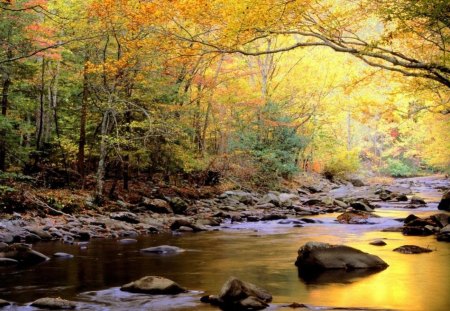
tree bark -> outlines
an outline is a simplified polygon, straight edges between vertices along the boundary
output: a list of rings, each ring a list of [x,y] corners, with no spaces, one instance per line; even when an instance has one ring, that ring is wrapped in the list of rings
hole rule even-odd
[[[45,111],[44,104],[45,82],[45,60],[46,59],[42,58],[41,77],[40,98],[40,105],[38,117],[38,127],[36,135],[36,150],[40,150],[41,146],[41,142],[43,130],[44,116]]]
[[[3,80],[2,96],[1,105],[1,113],[3,118],[6,118],[7,114],[8,106],[8,100],[9,88],[11,84],[10,76],[7,72]],[[5,172],[6,168],[6,132],[4,129],[0,131],[0,170]]]
[[[83,71],[83,91],[81,107],[80,118],[80,127],[78,148],[77,161],[77,169],[82,179],[82,185],[84,188],[85,172],[85,156],[86,134],[86,128],[88,105],[88,99],[89,95],[88,84],[87,63],[90,58],[86,55],[85,59],[85,63]]]
[[[107,135],[109,134],[110,120],[110,111],[106,110],[103,115],[101,127],[101,131],[100,152],[99,161],[97,171],[97,176],[96,197],[97,201],[101,202],[102,201],[104,186],[105,169],[106,163],[106,159],[108,151],[107,142]]]

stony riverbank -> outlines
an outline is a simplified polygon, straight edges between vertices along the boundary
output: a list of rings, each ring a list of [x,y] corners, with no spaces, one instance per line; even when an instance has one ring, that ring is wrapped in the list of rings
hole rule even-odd
[[[142,195],[138,203],[129,203],[119,200],[111,207],[101,209],[88,202],[93,208],[70,214],[51,210],[52,217],[34,213],[17,213],[3,214],[0,220],[0,243],[32,243],[49,240],[60,240],[66,243],[78,243],[97,238],[133,238],[140,235],[155,234],[165,232],[195,232],[211,230],[220,230],[230,223],[243,222],[255,222],[269,220],[279,220],[289,225],[300,227],[305,223],[315,222],[309,216],[327,213],[340,213],[336,221],[343,224],[369,224],[377,208],[388,205],[392,207],[411,209],[411,214],[417,209],[430,207],[438,213],[437,202],[430,202],[416,194],[424,185],[444,194],[449,187],[449,182],[446,178],[428,179],[407,179],[390,185],[375,184],[367,185],[360,181],[334,183],[324,179],[318,180],[316,184],[305,185],[298,188],[283,192],[270,191],[263,193],[250,192],[239,190],[226,191],[210,198],[190,199],[173,196],[151,197]],[[448,217],[443,214],[434,218],[420,219],[412,216],[407,219],[403,227],[393,228],[409,235],[427,235],[436,234],[441,241],[449,241]]]

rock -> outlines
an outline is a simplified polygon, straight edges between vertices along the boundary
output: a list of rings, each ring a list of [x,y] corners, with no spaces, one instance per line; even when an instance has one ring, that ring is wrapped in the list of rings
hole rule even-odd
[[[404,245],[392,250],[403,254],[415,254],[432,252],[432,250],[427,248],[420,247],[415,245]]]
[[[396,200],[400,202],[403,201],[408,201],[408,198],[406,194],[398,194],[395,198]]]
[[[53,257],[60,258],[69,259],[74,258],[74,255],[62,252],[58,252],[53,254]]]
[[[417,196],[413,196],[411,199],[410,203],[413,204],[422,205],[426,205],[426,202],[421,198]]]
[[[310,199],[308,200],[304,202],[303,201],[303,205],[311,206],[314,205],[322,205],[322,200],[318,199]]]
[[[177,219],[170,225],[170,229],[174,231],[179,229],[181,227],[187,227],[191,228],[194,232],[206,231],[206,228],[203,227],[195,224],[193,224],[191,220],[187,218],[179,218],[181,219]]]
[[[294,308],[292,309],[300,308],[304,308],[309,309],[307,305],[299,303],[293,302],[295,303],[292,303],[288,305],[283,306],[283,307]]]
[[[263,221],[275,220],[286,219],[287,217],[288,216],[276,213],[273,213],[265,215],[260,219]]]
[[[0,308],[3,307],[5,307],[11,305],[11,303],[5,300],[1,299],[0,300]]]
[[[129,212],[115,212],[117,213],[112,213],[108,216],[110,216],[110,218],[117,220],[122,221],[133,224],[137,224],[141,222],[140,221],[137,215],[133,213]]]
[[[172,208],[168,202],[164,200],[158,199],[151,199],[143,197],[142,205],[146,207],[146,209],[147,209],[156,213],[172,214],[173,212]]]
[[[161,245],[159,246],[146,248],[139,250],[142,252],[147,253],[166,254],[175,254],[180,253],[185,251],[184,249],[174,246],[165,245]]]
[[[440,241],[446,242],[450,242],[450,225],[448,224],[437,233],[437,240]]]
[[[51,240],[53,237],[49,232],[45,231],[41,228],[35,227],[26,227],[25,229],[29,232],[36,235],[42,240]]]
[[[223,286],[218,298],[221,305],[225,310],[258,310],[266,308],[268,306],[268,302],[272,301],[272,295],[267,291],[251,283],[245,282],[231,276]]]
[[[75,309],[76,307],[76,303],[72,301],[66,300],[59,298],[50,298],[46,297],[48,298],[42,298],[38,299],[32,303],[31,302],[31,306],[44,309],[59,310],[64,310]]]
[[[388,264],[378,257],[344,245],[333,245],[325,243],[315,242],[309,242],[298,249],[298,256],[295,264],[300,270],[313,271],[318,271],[330,269],[342,269],[347,271],[357,269],[367,269],[382,270],[388,267]]]
[[[173,281],[162,277],[156,276],[147,276],[135,281],[122,286],[121,289],[123,291],[135,293],[142,293],[156,295],[173,295],[185,292],[187,291],[179,285]]]
[[[299,196],[291,193],[281,193],[279,196],[280,204],[283,208],[284,207],[292,206],[295,201],[299,201]]]
[[[374,210],[368,206],[368,205],[363,202],[359,201],[355,201],[357,202],[352,202],[350,205],[352,208],[358,211],[363,211],[370,212]]]
[[[254,203],[254,198],[252,194],[248,192],[237,190],[233,191],[228,191],[224,192],[224,195],[226,198],[233,199],[241,203],[248,205],[250,205]]]
[[[409,225],[403,227],[402,232],[404,235],[411,236],[425,236],[432,235],[433,233],[433,232],[424,226],[409,226]]]
[[[349,182],[355,187],[361,187],[365,186],[364,182],[362,182],[362,180],[355,178],[351,179],[349,179]]]
[[[15,260],[16,259],[6,258],[1,258],[0,256],[0,267],[5,266],[10,266],[19,264],[19,261]]]
[[[268,193],[262,197],[262,199],[257,203],[260,204],[265,204],[270,203],[276,206],[276,207],[280,207],[281,205],[281,203],[280,196],[274,192],[270,192]]]
[[[49,258],[43,254],[33,250],[28,245],[24,244],[12,244],[7,247],[0,250],[0,258],[7,258],[12,259],[17,261],[21,264],[35,264],[49,260]]]
[[[446,191],[443,195],[441,200],[438,205],[438,208],[439,210],[450,211],[450,191]]]
[[[170,206],[171,206],[174,213],[177,214],[184,214],[188,208],[188,203],[179,197],[173,197],[169,199]]]
[[[450,216],[444,213],[439,213],[441,214],[435,214],[430,217],[433,220],[442,228],[447,226],[450,222]]]
[[[375,215],[373,215],[369,212],[361,211],[356,211],[352,212],[345,212],[337,217],[337,221],[342,224],[367,224],[369,223],[368,219],[371,217],[375,217]]]
[[[190,227],[184,226],[182,226],[178,228],[177,231],[180,232],[194,232],[194,230]]]
[[[315,186],[317,185],[313,185],[311,186],[305,186],[304,188],[308,190],[311,193],[318,193],[323,191],[323,186],[319,185]]]
[[[369,243],[370,244],[376,246],[384,246],[388,244],[382,240],[378,239],[379,240],[375,240]]]

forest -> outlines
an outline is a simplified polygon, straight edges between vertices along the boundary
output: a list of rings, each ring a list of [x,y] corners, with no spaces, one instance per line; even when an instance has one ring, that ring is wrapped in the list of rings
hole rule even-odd
[[[248,311],[261,310],[450,310],[448,295],[450,268],[450,89],[450,0],[0,0],[0,310],[59,310]]]
[[[253,187],[270,187],[303,171],[312,171],[334,176],[343,176],[358,172],[396,176],[412,176],[424,171],[448,171],[450,160],[450,130],[449,3],[443,0],[353,1],[268,0],[264,1],[149,1],[127,0],[85,1],[17,0],[1,1],[0,40],[1,101],[0,138],[0,170],[12,174],[39,175],[43,184],[51,187],[86,186],[94,188],[97,196],[103,196],[105,180],[118,180],[117,187],[127,190],[131,181],[145,179],[176,183],[188,180],[201,185],[227,179]]]

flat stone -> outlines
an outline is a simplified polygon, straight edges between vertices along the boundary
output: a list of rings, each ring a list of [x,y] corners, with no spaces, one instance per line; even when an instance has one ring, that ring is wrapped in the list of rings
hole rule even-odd
[[[64,310],[75,309],[77,305],[76,304],[75,302],[58,298],[50,298],[46,297],[48,298],[41,298],[31,303],[31,306],[39,308],[55,310]]]
[[[432,250],[427,248],[420,247],[415,245],[404,245],[392,250],[403,254],[416,254],[432,252]]]
[[[370,244],[376,246],[384,246],[388,244],[385,241],[378,239],[379,240],[375,240],[369,243]]]
[[[174,246],[165,245],[161,245],[159,246],[146,248],[139,250],[142,252],[146,253],[165,254],[174,254],[184,252],[185,250],[181,248]]]
[[[134,293],[141,293],[157,295],[172,295],[182,293],[187,291],[179,285],[173,281],[162,277],[156,276],[146,276],[136,281],[126,284],[121,287],[121,290]]]
[[[62,252],[57,252],[53,254],[53,257],[60,258],[69,259],[74,258],[74,255]]]

